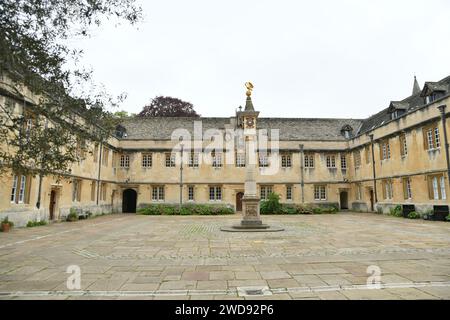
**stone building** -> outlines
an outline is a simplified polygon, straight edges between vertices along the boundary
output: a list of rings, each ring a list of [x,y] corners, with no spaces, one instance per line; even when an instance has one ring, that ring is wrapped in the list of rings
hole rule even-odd
[[[245,108],[226,118],[132,118],[123,121],[116,133],[104,145],[92,145],[92,154],[87,153],[85,159],[74,164],[70,176],[60,181],[48,177],[44,178],[41,209],[36,209],[37,189],[36,178],[4,173],[0,179],[0,218],[7,216],[18,225],[24,225],[27,221],[39,219],[57,220],[65,217],[71,208],[95,213],[106,212],[133,212],[137,207],[151,203],[220,203],[241,210],[245,176],[245,143],[239,139],[238,129],[253,128],[259,131],[260,141],[268,140],[267,146],[259,145],[256,159],[259,169],[256,178],[261,199],[265,199],[270,192],[278,193],[284,203],[324,206],[335,205],[342,209],[388,212],[391,207],[399,204],[415,206],[416,211],[425,212],[439,205],[448,207],[449,179],[450,170],[447,137],[449,122],[450,76],[436,82],[426,82],[421,90],[415,78],[412,95],[400,101],[392,101],[380,112],[366,119],[266,118],[262,115],[251,119],[246,116],[246,111],[255,111],[251,97],[247,98]],[[3,88],[0,92],[0,100],[15,107],[19,113],[22,101]],[[210,147],[220,141],[219,147]]]

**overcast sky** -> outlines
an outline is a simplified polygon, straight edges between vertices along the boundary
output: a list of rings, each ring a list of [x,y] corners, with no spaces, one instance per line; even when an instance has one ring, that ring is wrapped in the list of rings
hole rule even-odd
[[[141,1],[145,16],[143,22],[136,26],[107,24],[93,31],[92,37],[75,44],[85,50],[83,64],[93,68],[95,80],[104,84],[108,92],[117,95],[125,91],[129,96],[120,109],[137,113],[156,95],[168,95],[191,102],[202,116],[232,116],[237,106],[245,104],[245,81],[251,81],[254,85],[253,102],[261,117],[319,117],[364,118],[388,106],[390,101],[405,98],[411,93],[415,73],[422,88],[424,81],[436,81],[450,75],[450,0],[405,1],[368,1],[364,0],[316,1],[234,1],[167,0],[163,1]]]

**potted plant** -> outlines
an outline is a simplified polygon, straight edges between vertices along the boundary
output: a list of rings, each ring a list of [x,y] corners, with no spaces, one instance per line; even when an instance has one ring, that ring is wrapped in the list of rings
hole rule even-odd
[[[7,216],[2,220],[1,224],[1,228],[3,232],[9,232],[9,231],[13,226],[14,225],[13,222],[9,221],[8,216]]]

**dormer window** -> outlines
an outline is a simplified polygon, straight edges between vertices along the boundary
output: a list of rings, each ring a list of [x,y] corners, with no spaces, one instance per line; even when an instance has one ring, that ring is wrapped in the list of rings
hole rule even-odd
[[[341,132],[344,136],[346,139],[350,139],[352,135],[353,128],[349,125],[344,125],[341,130]]]
[[[119,138],[126,138],[127,136],[126,128],[120,125],[118,125],[116,126],[115,135]]]
[[[437,82],[426,82],[423,89],[421,93],[421,97],[424,97],[426,105],[433,102],[439,99],[444,96],[447,91],[447,87],[444,85]]]
[[[388,112],[390,115],[390,119],[393,120],[405,114],[408,108],[408,104],[404,102],[395,101],[391,101],[390,106],[389,104]]]

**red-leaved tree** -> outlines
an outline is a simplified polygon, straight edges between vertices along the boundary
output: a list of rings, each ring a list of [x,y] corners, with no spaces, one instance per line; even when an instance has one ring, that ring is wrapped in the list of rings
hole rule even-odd
[[[153,98],[150,104],[144,107],[142,111],[137,115],[140,117],[201,117],[194,109],[192,104],[184,101],[180,99],[167,96],[158,96]]]

